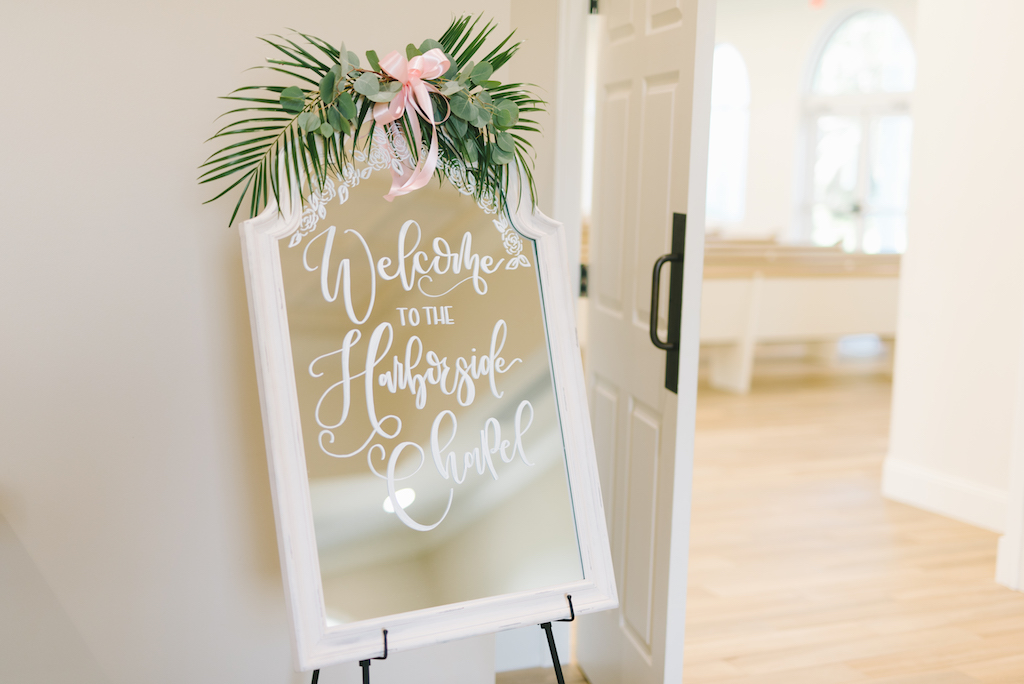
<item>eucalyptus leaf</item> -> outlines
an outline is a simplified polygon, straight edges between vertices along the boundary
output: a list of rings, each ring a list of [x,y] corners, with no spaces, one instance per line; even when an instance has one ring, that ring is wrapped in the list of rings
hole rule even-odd
[[[318,115],[312,112],[304,112],[298,116],[297,121],[300,128],[306,133],[310,133],[318,129],[321,123]]]
[[[380,91],[380,84],[377,76],[372,73],[368,72],[362,74],[354,83],[354,89],[359,93],[370,99]]]
[[[476,127],[481,128],[485,127],[491,122],[491,116],[490,112],[482,107],[475,107],[475,117],[472,122]]]
[[[347,92],[341,92],[335,102],[335,104],[343,117],[347,119],[353,119],[357,113],[357,109],[351,94]]]
[[[347,51],[347,59],[350,64],[355,68],[360,68],[360,61],[357,54],[351,51]]]
[[[457,137],[461,138],[465,136],[468,129],[467,121],[457,116],[453,116],[448,119],[448,123],[451,129],[453,130]]]
[[[473,69],[475,68],[474,61],[469,61],[464,67],[458,78],[459,82],[464,84],[468,82]]]
[[[395,80],[394,81],[390,81],[386,84],[386,88],[389,92],[395,93],[399,92],[402,88],[402,82]]]
[[[342,116],[337,106],[333,106],[328,111],[327,115],[328,121],[333,128],[340,132],[349,133],[350,127],[348,120]]]
[[[502,165],[508,164],[514,160],[514,152],[507,151],[497,146],[491,146],[490,151],[490,157],[493,162]]]
[[[504,130],[511,128],[514,123],[510,112],[502,109],[496,109],[493,114],[494,123],[497,128]]]
[[[413,59],[414,57],[422,55],[422,53],[414,44],[410,43],[406,47],[407,59]]]
[[[444,48],[442,44],[436,40],[428,38],[421,43],[419,47],[421,54],[425,54],[427,52],[431,49],[438,49],[444,52]]]
[[[500,131],[495,135],[497,147],[509,153],[514,153],[515,149],[515,141],[511,134],[504,131]]]
[[[440,89],[440,93],[445,96],[449,97],[463,89],[463,85],[457,81],[446,81]]]
[[[493,99],[491,95],[485,91],[479,91],[476,95],[479,100],[485,105],[493,105]]]
[[[301,89],[295,86],[291,86],[283,90],[280,94],[280,101],[281,107],[287,111],[294,113],[301,112],[304,107],[305,101],[305,94]]]
[[[319,86],[320,95],[322,100],[325,104],[329,104],[333,103],[335,96],[336,74],[332,71],[328,71],[321,80]]]
[[[487,81],[493,72],[493,67],[488,61],[482,61],[473,68],[470,75],[470,78],[473,82],[478,84],[482,81]]]
[[[349,52],[346,48],[344,41],[341,45],[339,52],[339,59],[341,70],[343,75],[347,75],[352,69],[352,65],[348,58]]]
[[[475,121],[477,107],[471,102],[465,94],[460,92],[455,94],[450,101],[452,112],[455,116],[468,122]]]
[[[335,134],[335,130],[330,123],[326,122],[322,123],[317,131],[320,135],[326,138],[331,137]]]
[[[492,89],[497,87],[501,85],[501,82],[496,80],[486,80],[484,81],[478,82],[478,85],[486,89]]]
[[[367,60],[370,67],[373,71],[381,72],[378,56],[374,50],[367,50],[366,53]]]
[[[370,101],[378,103],[384,103],[392,101],[397,96],[397,92],[385,91],[381,91],[367,97]]]
[[[503,129],[509,129],[516,125],[519,121],[520,111],[518,106],[514,101],[506,99],[496,101],[495,120],[497,126]]]

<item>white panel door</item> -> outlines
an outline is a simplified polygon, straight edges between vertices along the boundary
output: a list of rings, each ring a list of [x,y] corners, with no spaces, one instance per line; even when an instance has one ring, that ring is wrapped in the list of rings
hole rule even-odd
[[[577,661],[592,684],[677,684],[681,682],[695,398],[699,341],[698,332],[703,250],[703,224],[714,21],[714,0],[600,0],[601,42],[598,82],[593,224],[591,244],[588,378],[594,429],[621,608],[578,619]],[[688,214],[678,396],[665,389],[665,353],[651,345],[649,330],[652,267],[657,257],[670,251],[673,212]],[[666,339],[668,268],[664,268],[660,317],[661,339]]]

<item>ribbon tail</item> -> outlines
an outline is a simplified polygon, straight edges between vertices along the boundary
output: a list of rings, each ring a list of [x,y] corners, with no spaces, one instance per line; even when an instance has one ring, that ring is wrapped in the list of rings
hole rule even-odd
[[[407,173],[403,171],[400,175],[392,166],[392,185],[388,194],[383,197],[390,202],[396,197],[407,194],[423,187],[429,182],[436,168],[438,157],[438,149],[436,125],[433,121],[433,112],[425,115],[431,126],[431,141],[427,154],[420,157],[416,166]],[[418,146],[421,138],[421,131],[418,120],[418,110],[415,95],[410,92],[412,96],[405,98],[408,104],[410,127],[414,143]],[[427,101],[429,105],[429,95]]]
[[[396,188],[395,183],[399,180],[393,172],[392,178],[393,182],[391,192],[385,196],[386,200],[391,201],[396,197],[410,193],[423,187],[429,182],[433,175],[437,165],[438,155],[438,147],[436,131],[436,127],[432,127],[431,143],[427,154],[421,158],[415,169],[411,169],[411,173],[402,177],[400,186]]]

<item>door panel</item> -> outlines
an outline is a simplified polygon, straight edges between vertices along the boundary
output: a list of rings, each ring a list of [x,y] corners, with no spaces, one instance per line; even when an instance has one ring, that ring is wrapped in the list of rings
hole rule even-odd
[[[621,228],[625,219],[626,166],[628,145],[629,101],[629,82],[624,82],[607,87],[604,103],[605,117],[599,135],[605,142],[602,151],[602,159],[598,160],[603,176],[599,187],[608,189],[607,193],[598,196],[597,202],[601,205],[598,210],[602,215],[618,219],[609,222],[609,229],[596,235],[596,250],[607,256],[605,267],[589,281],[593,284],[595,301],[609,311],[622,312],[622,246],[623,232]]]
[[[589,314],[587,366],[594,426],[621,609],[578,618],[576,658],[591,684],[680,684],[681,677],[693,429],[699,339],[698,335],[712,51],[714,42],[714,0],[601,0],[602,25],[599,52],[593,212],[589,274],[594,300]],[[673,212],[688,213],[680,356],[679,396],[665,389],[665,353],[652,345],[649,338],[651,271],[656,258],[670,251]],[[658,305],[662,330],[667,324],[667,299]]]
[[[652,622],[652,591],[655,568],[653,562],[655,521],[657,506],[656,482],[661,414],[631,401],[628,450],[625,456],[628,464],[627,491],[626,557],[623,569],[624,591],[620,598],[625,621],[645,650],[650,651]]]
[[[634,324],[646,329],[650,318],[651,267],[657,258],[669,251],[671,240],[671,221],[666,222],[666,216],[671,216],[670,199],[673,160],[671,136],[675,94],[678,83],[678,71],[646,79],[642,115],[638,226],[650,226],[660,228],[656,230],[639,230],[635,232],[637,243],[637,261],[634,265]],[[659,318],[662,329],[667,322],[667,297],[661,299]]]
[[[612,534],[612,517],[614,513],[614,499],[612,485],[614,478],[611,471],[614,463],[614,453],[616,441],[616,420],[618,397],[615,388],[603,382],[599,379],[595,379],[590,400],[591,411],[593,415],[593,427],[595,442],[595,448],[599,471],[601,478],[602,496],[609,533]],[[613,536],[611,542],[614,554],[615,543]]]

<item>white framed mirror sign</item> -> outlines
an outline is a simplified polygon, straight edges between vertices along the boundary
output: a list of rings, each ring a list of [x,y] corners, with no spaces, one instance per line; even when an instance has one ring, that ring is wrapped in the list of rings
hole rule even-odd
[[[280,556],[299,670],[382,656],[385,648],[396,651],[564,618],[618,605],[586,399],[563,229],[535,209],[518,132],[532,101],[509,95],[490,73],[510,56],[496,50],[474,63],[459,39],[474,27],[460,18],[443,38],[379,60],[368,52],[369,68],[359,69],[355,55],[313,42],[337,69],[309,66],[321,78],[319,89],[272,89],[300,134],[281,143],[276,184],[257,174],[253,216],[240,227]],[[346,129],[354,143],[344,148]]]

